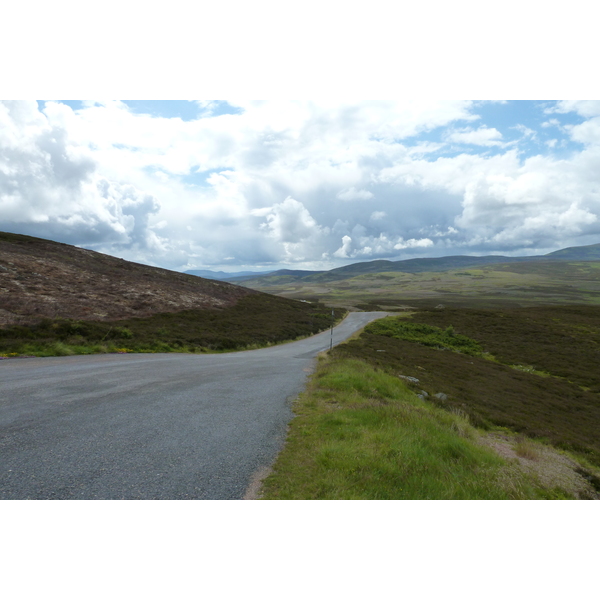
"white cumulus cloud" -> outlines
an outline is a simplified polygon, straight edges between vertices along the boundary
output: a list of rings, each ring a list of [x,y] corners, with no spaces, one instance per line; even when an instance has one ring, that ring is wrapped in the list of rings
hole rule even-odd
[[[349,258],[350,256],[352,244],[352,237],[345,235],[342,239],[342,245],[332,254],[339,258]]]
[[[268,230],[270,235],[280,242],[296,243],[300,242],[308,238],[319,230],[319,226],[302,203],[288,196],[282,203],[276,204],[267,209],[253,209],[252,214],[256,216],[262,216],[266,217],[266,221],[261,226],[261,228]]]
[[[135,113],[123,101],[87,102],[76,110],[61,102],[0,102],[0,229],[43,236],[174,269],[223,265],[313,268],[329,268],[354,260],[409,257],[464,252],[478,253],[562,247],[600,241],[600,107],[595,101],[536,104],[539,120],[523,120],[522,115],[508,125],[485,121],[478,112],[481,104],[467,101],[364,101],[360,102],[296,101],[249,101],[228,99],[236,114],[220,114],[222,103],[200,102],[201,116],[193,121]],[[520,134],[519,147],[511,140],[517,130]],[[536,149],[525,154],[526,145]]]
[[[341,191],[335,196],[339,199],[347,201],[360,200],[368,200],[374,197],[372,193],[367,190],[361,189],[356,189],[352,187]]]
[[[496,128],[489,128],[485,126],[481,126],[476,130],[469,128],[465,128],[449,132],[446,137],[446,141],[463,144],[469,144],[483,146],[496,146],[502,144],[502,134]]]
[[[69,243],[91,245],[113,243],[118,248],[136,247],[140,249],[160,248],[159,238],[148,228],[150,216],[158,212],[160,207],[156,198],[130,184],[107,180],[98,171],[98,165],[86,148],[73,142],[68,132],[59,125],[53,124],[39,111],[35,102],[6,102],[0,104],[0,129],[3,133],[0,137],[0,214],[3,227],[16,228],[29,234],[50,237]]]

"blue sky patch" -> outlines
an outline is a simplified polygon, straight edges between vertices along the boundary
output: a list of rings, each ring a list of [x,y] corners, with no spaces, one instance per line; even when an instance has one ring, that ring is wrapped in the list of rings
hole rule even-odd
[[[211,169],[204,171],[191,170],[188,174],[180,177],[181,181],[188,185],[201,186],[205,187],[209,185],[207,182],[208,178],[214,173],[220,172],[224,170],[223,168],[218,168],[216,169]]]
[[[199,118],[200,109],[198,105],[194,102],[183,100],[172,100],[168,101],[150,100],[123,100],[123,102],[133,114],[146,114],[153,117],[166,118],[179,118],[185,121],[191,121]]]
[[[551,112],[556,105],[555,101],[517,101],[495,102],[482,101],[473,104],[471,112],[481,118],[470,122],[457,120],[453,124],[442,126],[401,141],[410,147],[423,142],[429,142],[443,145],[438,150],[427,154],[428,159],[433,160],[442,157],[450,158],[462,154],[476,154],[482,156],[492,156],[505,153],[513,148],[517,150],[522,160],[538,155],[550,155],[560,158],[565,158],[582,149],[582,144],[571,141],[567,127],[579,124],[585,120],[575,112],[565,113]],[[453,139],[453,136],[477,131],[481,129],[494,129],[502,135],[492,138],[489,145]]]
[[[224,101],[211,101],[207,102],[207,106],[203,106],[194,101],[176,100],[163,101],[161,100],[123,100],[131,112],[138,114],[148,114],[154,117],[171,118],[179,118],[185,121],[190,121],[205,117],[213,117],[228,114],[241,114],[242,110],[232,106]]]
[[[70,107],[73,111],[83,108],[83,102],[80,100],[57,100],[57,102],[64,104]],[[45,100],[37,100],[39,110],[43,110],[47,101]]]
[[[191,121],[206,117],[214,117],[229,114],[241,114],[244,110],[229,104],[225,101],[206,101],[204,107],[201,102],[182,100],[121,100],[133,114],[145,114],[157,118],[179,118],[184,121]],[[85,107],[81,100],[56,100],[70,107],[75,111]],[[38,106],[41,111],[45,107],[46,100],[37,100]]]

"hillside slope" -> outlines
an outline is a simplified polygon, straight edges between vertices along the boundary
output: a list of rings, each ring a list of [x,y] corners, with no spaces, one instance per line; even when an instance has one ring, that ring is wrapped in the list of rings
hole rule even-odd
[[[21,235],[0,232],[0,326],[31,323],[44,318],[66,318],[84,320],[116,320],[131,317],[143,317],[158,313],[167,313],[200,308],[222,308],[234,305],[238,300],[258,292],[230,284],[130,262],[96,252],[52,241]]]
[[[563,249],[547,254],[546,258],[554,260],[571,260],[592,261],[596,261],[600,260],[600,243],[591,245],[576,247],[571,247]]]
[[[341,320],[345,310],[332,311],[318,302],[309,303],[280,297],[226,283],[142,265],[65,244],[19,235],[0,233],[0,360],[18,356],[47,356],[117,352],[214,352],[261,347],[315,334],[331,326],[333,320]]]

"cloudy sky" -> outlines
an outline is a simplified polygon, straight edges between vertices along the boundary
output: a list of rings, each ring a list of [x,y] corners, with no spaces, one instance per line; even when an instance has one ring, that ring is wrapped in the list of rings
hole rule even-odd
[[[85,247],[132,260],[177,270],[208,268],[215,270],[327,269],[357,261],[465,254],[540,254],[566,246],[600,243],[600,101],[362,101],[358,102],[282,101],[228,101],[3,101],[0,105],[0,230],[29,234]]]

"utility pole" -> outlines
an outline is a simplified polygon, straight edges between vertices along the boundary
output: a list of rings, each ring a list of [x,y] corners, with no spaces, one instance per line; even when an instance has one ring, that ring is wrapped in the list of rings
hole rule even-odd
[[[334,317],[334,309],[332,309],[332,314],[331,329],[331,333],[330,350],[331,350],[333,346],[333,335]]]

